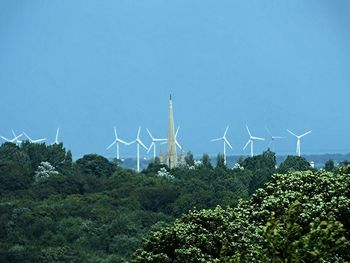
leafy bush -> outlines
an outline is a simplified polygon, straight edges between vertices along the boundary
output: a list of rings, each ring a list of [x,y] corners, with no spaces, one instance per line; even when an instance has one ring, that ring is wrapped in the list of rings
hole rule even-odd
[[[350,175],[345,173],[339,173],[304,171],[274,175],[269,183],[265,185],[264,189],[260,189],[247,201],[242,201],[235,209],[218,207],[213,210],[192,211],[175,221],[173,225],[153,233],[143,244],[143,248],[134,253],[133,262],[268,262],[331,262],[342,262],[350,260]]]

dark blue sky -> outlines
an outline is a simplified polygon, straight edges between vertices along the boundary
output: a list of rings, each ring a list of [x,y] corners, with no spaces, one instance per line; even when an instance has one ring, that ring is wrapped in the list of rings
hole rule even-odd
[[[76,157],[86,153],[94,152],[107,156],[115,155],[115,150],[105,151],[113,139],[113,125],[117,126],[121,139],[134,140],[138,126],[147,127],[157,136],[165,136],[167,131],[167,112],[169,92],[173,94],[176,126],[181,125],[179,140],[186,149],[198,154],[206,153],[215,154],[222,150],[222,145],[208,141],[223,134],[226,124],[230,125],[228,137],[235,149],[228,154],[240,154],[247,139],[245,124],[249,125],[255,136],[267,137],[266,124],[275,134],[288,137],[277,144],[278,153],[295,153],[295,140],[286,132],[287,128],[300,134],[312,128],[313,132],[302,141],[302,153],[350,152],[350,103],[350,1],[302,0],[284,1],[274,0],[208,1],[204,0],[190,1],[89,1],[85,0],[27,1],[1,0],[0,5],[0,111],[1,115],[0,135],[10,136],[11,127],[18,132],[25,131],[33,137],[47,137],[53,141],[57,126],[61,129],[60,138]],[[121,155],[133,155],[136,149],[121,147]],[[268,142],[256,143],[256,151],[260,152],[267,147]],[[151,141],[143,128],[142,138],[148,146]]]

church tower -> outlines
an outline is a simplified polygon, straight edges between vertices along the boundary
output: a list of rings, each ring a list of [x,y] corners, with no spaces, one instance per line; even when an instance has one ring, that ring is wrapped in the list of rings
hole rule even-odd
[[[172,98],[170,94],[169,109],[169,119],[168,132],[167,151],[165,163],[167,164],[170,169],[171,169],[177,166],[177,158],[176,145],[176,141],[174,127],[174,120],[173,113]]]

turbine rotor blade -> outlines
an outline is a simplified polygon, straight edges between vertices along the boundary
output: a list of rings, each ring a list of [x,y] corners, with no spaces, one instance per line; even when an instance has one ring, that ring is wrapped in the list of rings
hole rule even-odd
[[[249,144],[250,142],[251,144],[251,140],[249,139],[245,145],[243,149],[244,151]]]
[[[251,133],[247,125],[246,124],[246,128],[248,133],[250,137],[252,137]]]
[[[57,128],[55,140],[56,144],[58,142],[59,128]]]
[[[24,132],[23,131],[24,136],[31,142],[33,142],[33,140]]]
[[[212,139],[211,142],[218,141],[223,139],[221,136],[220,138]]]
[[[147,131],[149,135],[153,142],[155,140],[148,128],[146,128]]]
[[[43,138],[39,139],[32,141],[36,143],[41,142],[47,140],[45,139],[47,138]]]
[[[180,128],[180,126],[178,126],[178,127],[175,134],[175,137],[176,139]]]
[[[225,137],[224,139],[225,143],[232,149],[233,148],[229,142]]]
[[[287,137],[277,136],[272,136],[272,139],[284,139]]]
[[[117,133],[116,127],[114,125],[114,131],[115,139],[117,139],[118,138]]]
[[[142,141],[138,139],[137,142],[139,144],[148,151],[148,148],[144,145]]]
[[[140,131],[141,131],[141,127],[139,126],[137,134],[137,139],[139,139]]]
[[[116,142],[116,141],[112,142],[106,149],[107,150],[111,148]]]
[[[299,136],[301,138],[311,133],[313,131],[311,130]]]
[[[6,141],[9,142],[10,140],[3,136],[0,136],[0,138],[1,138]]]
[[[183,150],[182,149],[182,148],[180,144],[179,144],[177,140],[175,140],[176,145],[180,148],[179,149]]]
[[[137,140],[132,140],[134,141],[128,142],[127,141],[126,145],[131,145],[137,142]]]
[[[153,141],[156,142],[160,142],[167,141],[167,139],[155,139],[155,137]]]
[[[267,126],[265,126],[265,128],[271,137],[273,137],[271,132]]]
[[[124,141],[118,138],[114,141],[127,145],[127,142]]]
[[[147,151],[148,154],[151,150],[153,146],[154,147],[155,147],[155,143],[153,141]]]
[[[297,137],[299,136],[289,130],[287,128],[287,131],[291,134],[296,137]]]
[[[264,141],[266,139],[264,138],[256,137],[252,136],[251,139],[256,140],[260,140]]]
[[[227,132],[229,128],[229,125],[227,125],[227,126],[224,133],[223,137],[225,137]]]

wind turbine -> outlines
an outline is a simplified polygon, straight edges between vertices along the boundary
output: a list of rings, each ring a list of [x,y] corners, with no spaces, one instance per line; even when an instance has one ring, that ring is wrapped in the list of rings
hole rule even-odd
[[[226,145],[228,145],[232,150],[232,147],[228,140],[227,141],[226,135],[229,128],[229,126],[226,127],[226,128],[223,136],[215,139],[210,140],[213,142],[216,141],[223,141],[224,153],[224,160],[225,166],[227,162],[226,159]]]
[[[254,140],[260,140],[262,141],[266,139],[263,138],[252,136],[250,131],[247,125],[246,124],[246,128],[249,135],[249,139],[243,149],[244,151],[249,144],[250,144],[251,152],[251,157],[255,156],[254,155]]]
[[[11,139],[9,139],[3,136],[0,136],[0,139],[1,137],[4,141],[12,143],[16,143],[17,144],[19,142],[18,139],[19,138],[24,134],[20,133],[22,134],[18,135]]]
[[[149,153],[153,146],[153,157],[155,160],[156,154],[156,142],[163,142],[168,140],[166,139],[164,139],[154,138],[148,128],[146,128],[147,131],[152,141],[152,142],[149,148],[148,149],[147,153]]]
[[[31,143],[38,143],[42,142],[46,140],[46,138],[44,138],[33,140],[24,132],[23,133]]]
[[[267,126],[265,127],[270,136],[269,149],[272,144],[273,150],[274,152],[275,150],[275,140],[278,139],[285,139],[285,137],[279,136],[273,136],[271,132],[268,128]]]
[[[183,148],[177,140],[177,137],[180,127],[179,125],[175,133],[175,143],[180,150],[184,149]],[[159,144],[167,144],[167,139],[164,140],[164,141]]]
[[[118,161],[120,159],[119,152],[119,143],[121,143],[125,145],[128,145],[128,143],[124,141],[119,138],[118,137],[116,128],[114,125],[114,131],[115,139],[107,148],[107,150],[111,148],[114,144],[116,144],[117,150],[117,157]]]
[[[51,144],[59,144],[58,138],[59,132],[59,128],[57,128],[56,132],[55,141]]]
[[[137,145],[137,172],[140,172],[140,145],[148,151],[148,149],[142,142],[139,137],[140,135],[140,133],[141,127],[139,127],[136,139],[133,141],[128,143],[127,145],[130,145],[136,143]]]
[[[297,138],[296,153],[300,158],[301,154],[301,146],[300,139],[308,134],[312,132],[312,130],[309,131],[304,133],[305,134],[300,135],[296,135],[296,134],[287,129],[288,132]]]
[[[23,133],[21,133],[21,135],[15,140],[15,144],[18,145],[19,145],[23,142],[22,141],[17,139],[23,135]],[[11,130],[14,137],[15,139],[17,136],[13,129]]]

